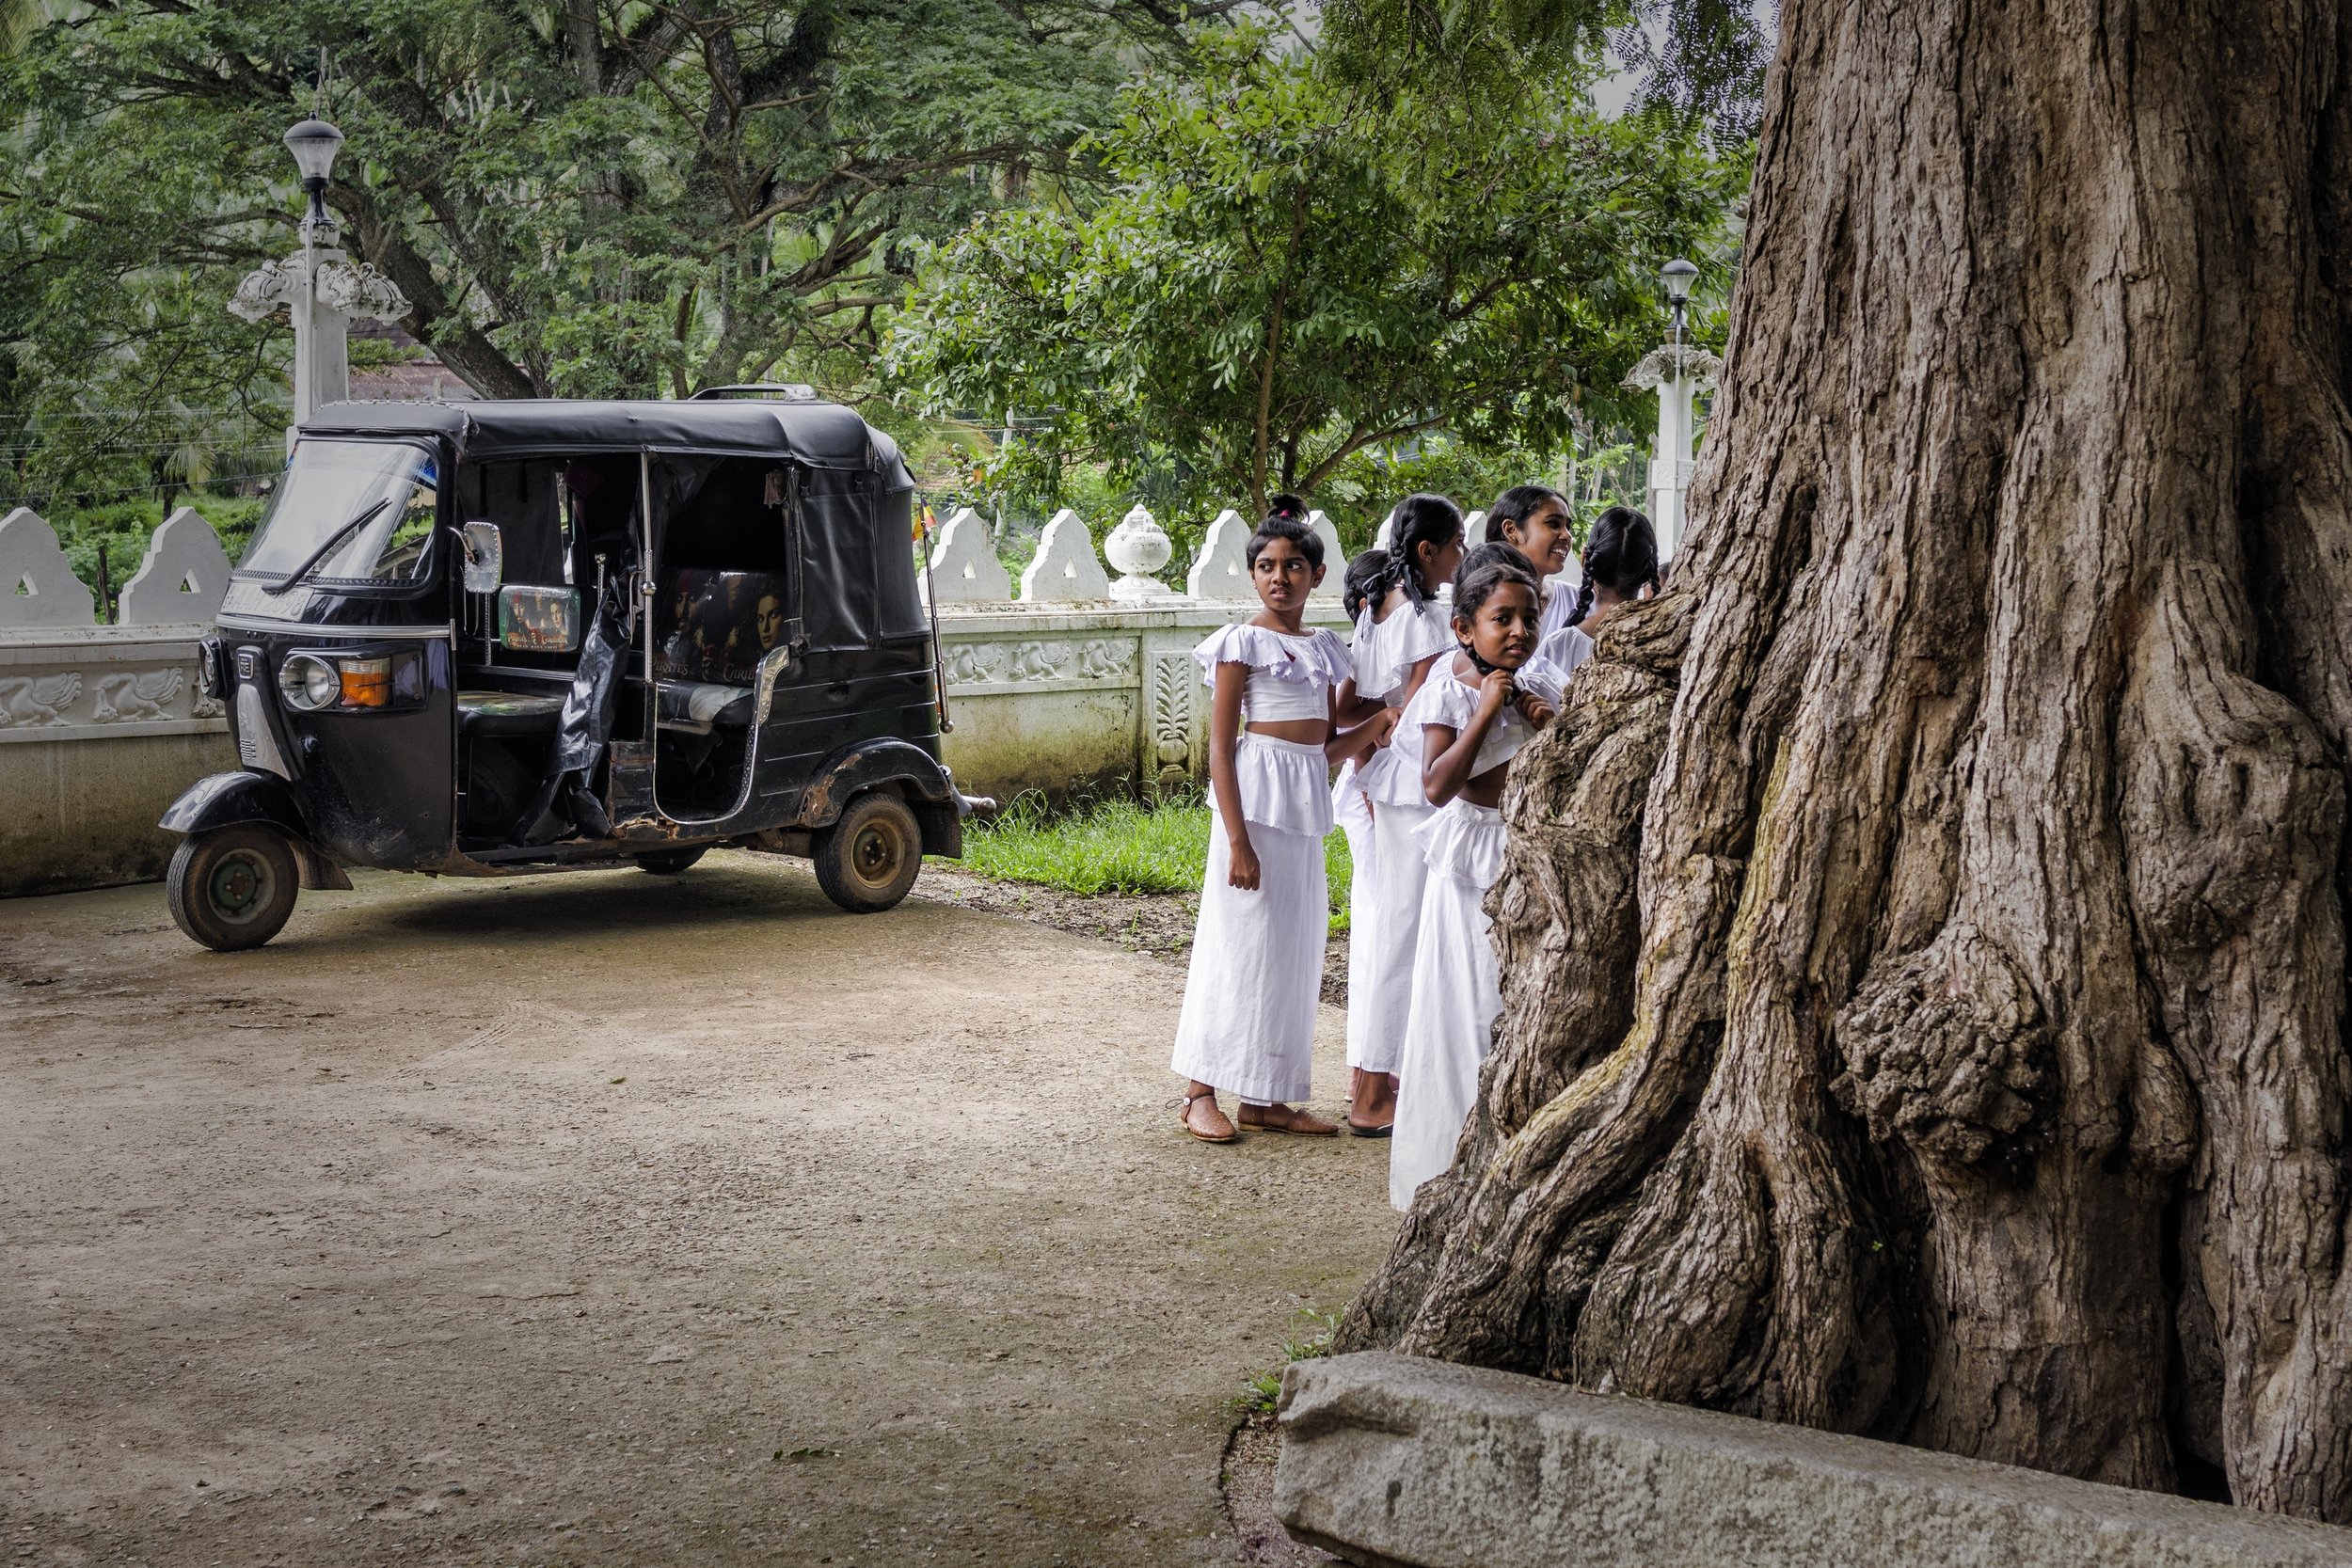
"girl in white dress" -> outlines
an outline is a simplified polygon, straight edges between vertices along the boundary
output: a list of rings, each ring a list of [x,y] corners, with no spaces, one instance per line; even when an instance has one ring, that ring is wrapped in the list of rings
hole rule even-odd
[[[1332,790],[1333,817],[1347,836],[1351,862],[1348,984],[1350,997],[1374,984],[1375,951],[1371,935],[1377,901],[1377,853],[1373,809],[1355,760],[1343,765]],[[1351,624],[1360,619],[1375,595],[1386,589],[1390,557],[1385,547],[1367,549],[1349,563],[1344,574],[1343,605]],[[1366,1060],[1393,1060],[1393,1042],[1384,1048],[1373,1037],[1371,1009],[1351,1006],[1348,1012],[1347,1060],[1351,1070],[1349,1093],[1351,1110],[1364,1092]],[[1357,696],[1353,679],[1342,686],[1338,720],[1356,724],[1370,717],[1383,720],[1373,744],[1385,745],[1399,711]]]
[[[1350,1131],[1368,1136],[1388,1136],[1395,1116],[1397,1056],[1410,1006],[1413,958],[1422,897],[1423,860],[1415,831],[1431,812],[1421,787],[1420,733],[1398,722],[1391,740],[1359,765],[1358,777],[1373,816],[1375,872],[1369,883],[1374,901],[1366,929],[1351,937],[1365,955],[1363,984],[1351,949],[1350,1037],[1364,1043],[1350,1064],[1359,1069],[1347,1118]],[[1351,696],[1380,703],[1400,715],[1440,656],[1453,650],[1455,641],[1439,606],[1438,592],[1458,567],[1465,546],[1461,515],[1452,500],[1422,493],[1403,499],[1392,515],[1390,559],[1355,626],[1355,683]]]
[[[1602,622],[1622,606],[1657,592],[1661,578],[1654,529],[1645,515],[1628,508],[1611,507],[1596,520],[1581,558],[1581,581],[1565,620],[1555,629],[1548,629],[1538,647],[1539,656],[1565,672],[1573,671],[1593,650],[1593,638]]]
[[[1171,1068],[1187,1080],[1181,1123],[1193,1137],[1224,1144],[1239,1136],[1215,1099],[1219,1089],[1236,1096],[1242,1127],[1328,1136],[1337,1127],[1289,1103],[1308,1097],[1328,914],[1323,841],[1332,825],[1329,764],[1352,758],[1372,743],[1373,724],[1343,729],[1334,721],[1336,690],[1353,673],[1347,651],[1332,633],[1302,625],[1309,595],[1323,577],[1320,539],[1295,516],[1276,514],[1263,522],[1247,547],[1252,580],[1264,609],[1248,623],[1221,628],[1194,650],[1213,694],[1210,749],[1213,816],[1207,868]]]
[[[1565,568],[1574,544],[1570,509],[1565,496],[1548,486],[1531,483],[1512,487],[1497,497],[1486,514],[1485,542],[1509,545],[1525,557],[1538,578],[1541,605],[1538,647],[1558,631],[1572,624],[1578,593],[1553,580]]]
[[[1483,899],[1501,871],[1505,834],[1499,806],[1510,759],[1555,714],[1561,696],[1556,672],[1533,661],[1540,616],[1537,579],[1501,546],[1482,546],[1496,556],[1467,563],[1454,588],[1453,624],[1461,649],[1431,674],[1402,721],[1422,735],[1423,792],[1435,810],[1421,830],[1428,874],[1417,942],[1411,1006],[1401,1056],[1399,1100],[1390,1181],[1391,1204],[1406,1210],[1420,1184],[1447,1168],[1474,1098],[1493,1023],[1502,1011],[1499,974]]]

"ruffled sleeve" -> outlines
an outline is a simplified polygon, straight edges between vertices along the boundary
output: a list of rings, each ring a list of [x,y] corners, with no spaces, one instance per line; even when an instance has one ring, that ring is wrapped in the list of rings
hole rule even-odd
[[[1370,626],[1369,635],[1360,637],[1355,663],[1359,692],[1371,696],[1388,696],[1402,687],[1411,667],[1433,655],[1453,649],[1456,641],[1440,607],[1431,600],[1418,605],[1405,603],[1383,623]]]
[[[1567,673],[1538,654],[1515,674],[1515,686],[1527,690],[1556,710],[1561,706]]]
[[[1214,685],[1216,667],[1222,663],[1238,663],[1279,679],[1304,685],[1335,687],[1356,674],[1347,648],[1330,631],[1321,628],[1295,639],[1248,623],[1222,626],[1196,647],[1193,655],[1204,671],[1204,685]]]
[[[1417,736],[1422,728],[1436,723],[1460,732],[1476,710],[1477,693],[1465,687],[1447,666],[1441,665],[1432,671],[1400,719],[1399,729],[1411,726]]]

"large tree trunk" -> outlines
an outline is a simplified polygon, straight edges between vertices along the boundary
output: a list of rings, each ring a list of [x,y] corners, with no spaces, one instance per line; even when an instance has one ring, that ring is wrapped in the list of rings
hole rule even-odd
[[[2345,754],[2352,733],[2352,48],[2331,0],[2010,5],[1786,0],[1723,394],[1695,502],[1700,524],[1664,597],[1613,623],[1554,729],[1522,755],[1506,802],[1512,847],[1493,896],[1506,1010],[1453,1172],[1425,1188],[1388,1263],[1349,1314],[1343,1338],[2146,1487],[2182,1486],[2265,1508],[2352,1523],[2352,1276],[2347,1275]]]

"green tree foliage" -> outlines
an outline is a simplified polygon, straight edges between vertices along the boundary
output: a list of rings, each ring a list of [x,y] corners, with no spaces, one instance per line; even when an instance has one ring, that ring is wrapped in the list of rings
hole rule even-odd
[[[1422,103],[1440,103],[1486,95],[1498,81],[1575,70],[1606,48],[1641,77],[1640,103],[1650,116],[1705,128],[1728,150],[1754,141],[1759,115],[1763,74],[1772,52],[1777,0],[1332,0],[1324,12],[1327,56],[1335,73]]]
[[[1117,83],[1185,24],[1230,0],[98,0],[49,8],[0,59],[0,424],[19,491],[93,485],[92,465],[110,456],[135,480],[154,454],[251,436],[258,404],[281,398],[286,329],[249,327],[221,310],[242,272],[294,246],[299,198],[279,134],[313,103],[322,46],[332,58],[320,106],[350,137],[327,197],[353,253],[388,272],[416,307],[405,325],[482,395],[658,395],[868,356],[877,315],[900,289],[907,244],[1062,175],[1072,141],[1110,116]]]
[[[920,290],[897,319],[887,367],[911,399],[929,410],[1028,420],[1019,452],[1093,458],[1135,478],[1179,459],[1200,496],[1261,505],[1274,488],[1312,491],[1356,454],[1437,427],[1475,447],[1557,449],[1579,420],[1615,420],[1631,412],[1618,381],[1662,329],[1655,270],[1669,254],[1704,248],[1737,193],[1741,171],[1709,157],[1698,136],[1655,123],[1613,123],[1577,108],[1574,89],[1505,95],[1508,112],[1393,114],[1376,95],[1332,83],[1312,57],[1271,48],[1268,34],[1234,27],[1203,39],[1190,70],[1148,77],[1119,121],[1082,144],[1106,171],[1106,195],[989,214],[928,258]]]

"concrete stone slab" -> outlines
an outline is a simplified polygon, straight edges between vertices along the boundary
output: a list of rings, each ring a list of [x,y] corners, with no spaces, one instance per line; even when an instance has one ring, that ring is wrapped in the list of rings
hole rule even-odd
[[[1854,1564],[1897,1568],[2240,1568],[2352,1564],[2352,1530],[1679,1406],[1582,1393],[1540,1380],[1377,1352],[1292,1365],[1285,1375],[1275,1510],[1292,1534],[1371,1568],[1809,1568]]]

